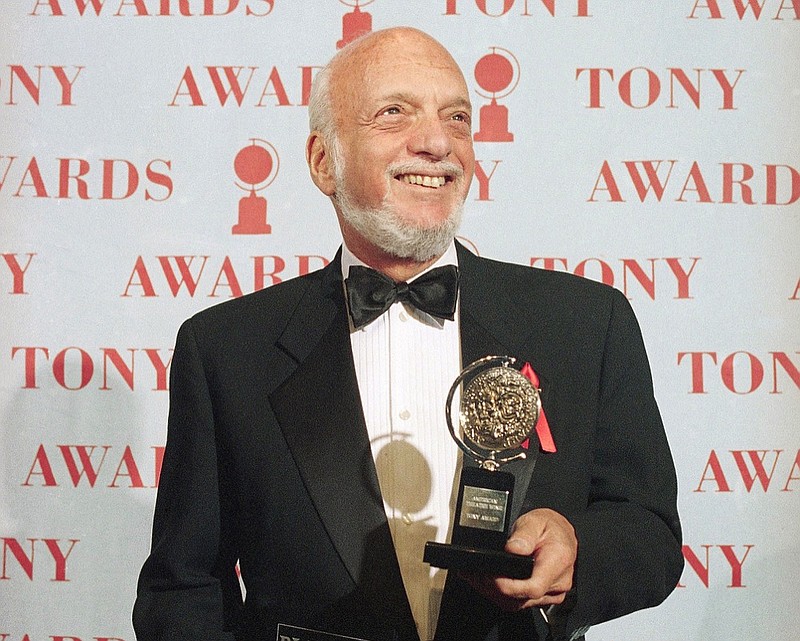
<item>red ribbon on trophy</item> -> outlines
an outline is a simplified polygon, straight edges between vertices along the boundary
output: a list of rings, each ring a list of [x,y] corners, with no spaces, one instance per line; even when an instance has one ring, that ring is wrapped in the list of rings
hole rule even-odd
[[[540,446],[543,451],[553,453],[557,451],[545,413],[543,405],[536,424],[536,430]],[[529,363],[526,362],[521,370],[521,374],[526,377],[538,391],[540,384],[539,378]],[[527,448],[527,441],[522,445]]]

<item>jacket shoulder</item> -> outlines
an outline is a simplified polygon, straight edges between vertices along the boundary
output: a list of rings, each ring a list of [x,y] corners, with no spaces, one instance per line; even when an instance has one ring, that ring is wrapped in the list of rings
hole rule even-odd
[[[282,332],[293,313],[302,300],[308,296],[322,297],[334,279],[328,267],[305,275],[293,278],[252,293],[214,305],[195,314],[183,323],[183,327],[191,327],[196,336],[215,341],[226,342],[252,334],[257,334],[263,339],[274,338]]]
[[[593,280],[566,272],[550,270],[471,255],[468,261],[474,260],[478,269],[491,282],[499,284],[520,302],[535,302],[538,307],[545,302],[553,303],[560,301],[570,306],[591,304],[593,306],[613,303],[617,299],[621,298],[627,300],[621,292],[613,287]]]

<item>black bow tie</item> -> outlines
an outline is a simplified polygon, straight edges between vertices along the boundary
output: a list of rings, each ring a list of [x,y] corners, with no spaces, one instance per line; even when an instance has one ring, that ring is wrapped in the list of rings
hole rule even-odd
[[[402,282],[395,282],[386,276],[370,268],[362,266],[350,266],[348,277],[345,281],[350,315],[355,328],[360,328],[377,318],[395,302],[408,302],[418,309],[440,319],[453,320],[456,307],[458,284],[458,271],[455,265],[447,265],[430,270],[410,283]]]

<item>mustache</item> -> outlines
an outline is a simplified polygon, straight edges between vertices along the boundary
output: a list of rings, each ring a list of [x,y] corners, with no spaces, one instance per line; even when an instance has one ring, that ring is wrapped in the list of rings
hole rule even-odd
[[[408,174],[432,174],[443,175],[458,179],[463,177],[464,173],[463,168],[459,165],[449,161],[427,161],[417,160],[400,161],[392,163],[387,167],[387,174],[393,178],[399,175]]]

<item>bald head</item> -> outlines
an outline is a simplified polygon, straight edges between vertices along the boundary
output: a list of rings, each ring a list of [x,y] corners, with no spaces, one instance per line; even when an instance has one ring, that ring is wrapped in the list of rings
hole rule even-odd
[[[368,33],[358,38],[339,51],[315,77],[309,99],[309,130],[320,132],[326,140],[331,141],[335,136],[342,105],[358,97],[352,94],[359,92],[369,80],[370,70],[388,58],[401,56],[428,61],[432,64],[448,69],[462,81],[466,93],[466,84],[459,66],[444,46],[428,34],[410,27],[395,27]]]

